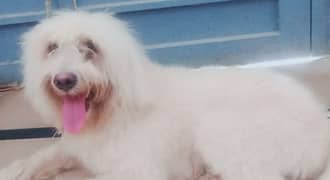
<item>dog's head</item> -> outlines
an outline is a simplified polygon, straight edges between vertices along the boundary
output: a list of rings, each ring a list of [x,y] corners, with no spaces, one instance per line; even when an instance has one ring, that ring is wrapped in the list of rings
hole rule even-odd
[[[125,23],[107,14],[98,13],[76,12],[63,12],[43,21],[37,25],[30,31],[24,34],[22,46],[23,47],[24,73],[24,81],[26,89],[26,93],[36,110],[40,112],[44,119],[49,120],[55,120],[57,127],[71,133],[76,133],[81,132],[81,130],[111,119],[110,114],[118,108],[133,108],[141,105],[145,99],[144,94],[146,95],[145,70],[148,60],[140,46],[132,36]]]

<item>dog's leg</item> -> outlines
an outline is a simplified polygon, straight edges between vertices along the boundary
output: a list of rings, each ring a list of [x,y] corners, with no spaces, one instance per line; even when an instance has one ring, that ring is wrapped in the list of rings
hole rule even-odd
[[[16,161],[7,167],[0,170],[0,180],[33,180],[46,179],[54,176],[63,170],[72,168],[74,165],[74,161],[67,156],[61,151],[57,145],[53,145],[40,151],[33,155],[29,158],[22,160]]]

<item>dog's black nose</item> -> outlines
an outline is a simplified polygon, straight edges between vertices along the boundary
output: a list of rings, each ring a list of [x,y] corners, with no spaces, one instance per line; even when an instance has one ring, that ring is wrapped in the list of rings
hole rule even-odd
[[[68,91],[72,89],[77,83],[77,77],[74,73],[66,72],[64,73],[62,73],[55,75],[53,82],[54,80],[54,85],[59,89],[64,91]]]

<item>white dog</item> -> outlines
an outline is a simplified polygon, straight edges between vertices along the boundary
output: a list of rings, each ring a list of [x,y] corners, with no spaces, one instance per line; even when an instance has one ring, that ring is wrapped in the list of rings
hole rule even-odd
[[[176,67],[162,67],[151,62],[145,54],[138,42],[133,38],[125,23],[107,14],[80,12],[63,12],[42,22],[23,36],[23,52],[26,93],[35,108],[45,119],[56,123],[57,128],[63,131],[63,136],[58,144],[43,150],[29,158],[15,163],[0,171],[0,180],[26,180],[47,178],[55,175],[62,170],[81,165],[95,175],[91,180],[151,180],[196,179],[205,174],[211,174],[210,178],[228,180],[330,180],[328,164],[330,134],[325,107],[318,102],[309,91],[289,78],[257,70],[225,69],[221,71],[199,71]]]

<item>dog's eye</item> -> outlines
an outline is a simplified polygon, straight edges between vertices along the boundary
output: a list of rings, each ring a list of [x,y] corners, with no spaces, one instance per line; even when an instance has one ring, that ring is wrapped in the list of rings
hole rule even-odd
[[[98,49],[94,43],[90,40],[86,40],[83,44],[89,49],[95,52],[96,53],[98,53]]]
[[[52,52],[58,48],[58,47],[57,43],[49,43],[47,47],[47,54],[48,54]]]
[[[97,56],[98,58],[99,53],[99,49],[95,43],[93,41],[89,39],[84,39],[80,42],[79,49],[80,53],[83,55],[86,60],[91,60],[96,58]]]

